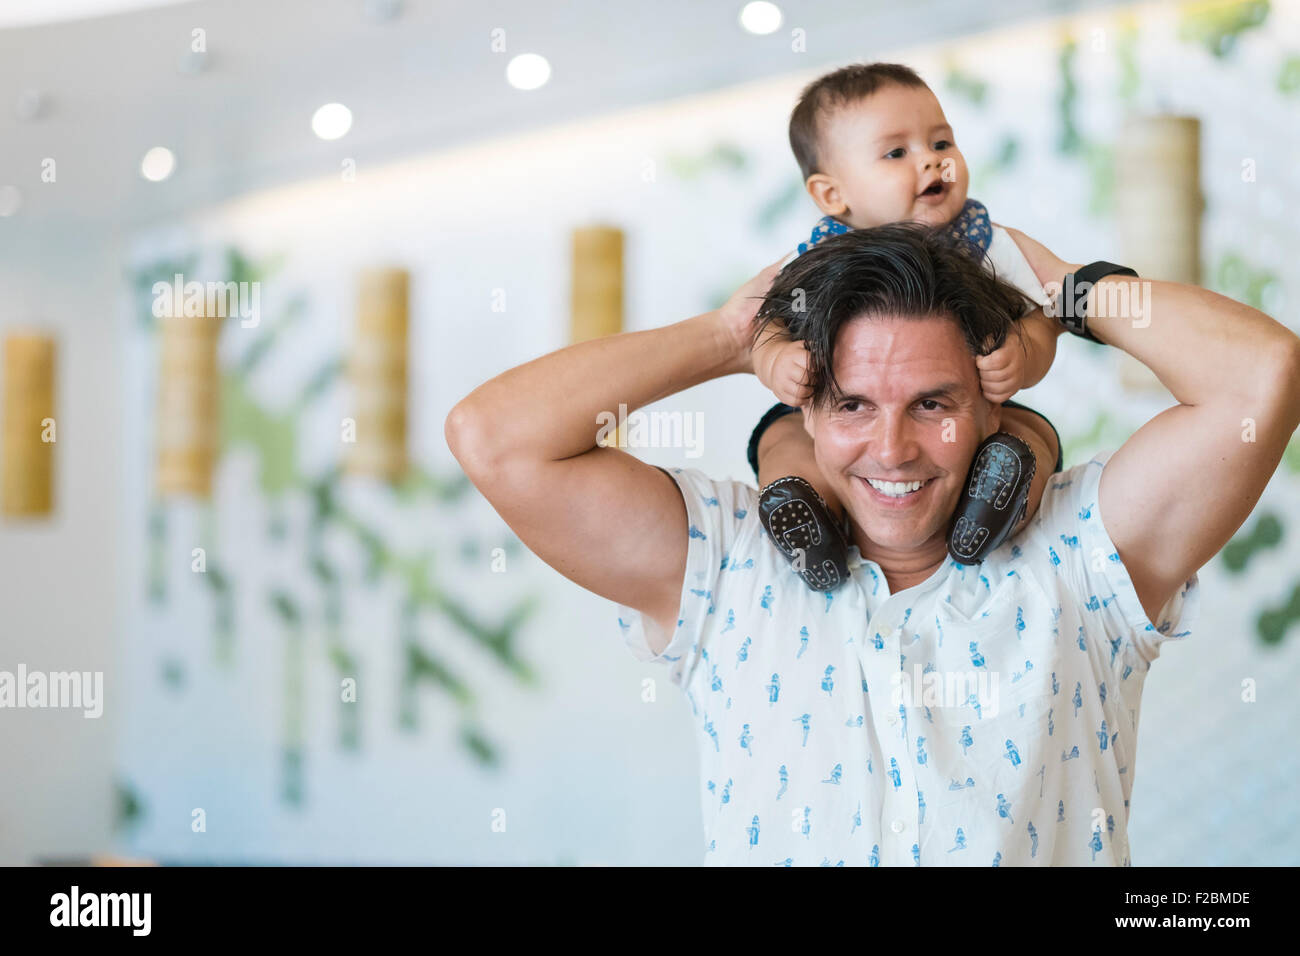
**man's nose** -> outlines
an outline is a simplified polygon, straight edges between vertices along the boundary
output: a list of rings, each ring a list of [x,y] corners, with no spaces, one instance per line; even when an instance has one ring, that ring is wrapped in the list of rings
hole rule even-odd
[[[913,433],[912,423],[906,413],[886,413],[880,417],[874,443],[873,456],[884,469],[898,469],[917,458],[919,446]]]

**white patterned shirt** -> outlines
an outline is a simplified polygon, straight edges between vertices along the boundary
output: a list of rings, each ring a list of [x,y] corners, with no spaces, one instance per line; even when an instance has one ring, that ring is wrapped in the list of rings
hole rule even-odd
[[[663,661],[690,703],[698,731],[706,865],[1131,865],[1127,831],[1142,683],[1164,640],[1187,637],[1198,613],[1199,583],[1194,573],[1166,604],[1152,627],[1101,519],[1096,489],[1109,452],[1052,476],[1034,519],[978,565],[966,567],[949,559],[925,582],[892,595],[880,567],[850,546],[851,579],[831,594],[811,591],[761,530],[755,488],[736,481],[714,481],[695,469],[673,470],[688,511],[689,549],[679,619],[664,652],[655,657],[645,636],[654,623],[620,605],[618,622],[630,649],[642,661]]]

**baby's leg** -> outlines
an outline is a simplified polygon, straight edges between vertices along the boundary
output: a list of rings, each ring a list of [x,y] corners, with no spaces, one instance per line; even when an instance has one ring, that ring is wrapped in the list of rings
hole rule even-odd
[[[1035,456],[1037,464],[1027,503],[1025,516],[1015,530],[1022,528],[1037,512],[1049,478],[1055,472],[1059,448],[1058,440],[1052,427],[1043,417],[1025,409],[1003,406],[1001,430],[1018,437],[1029,445]]]
[[[838,519],[843,519],[842,506],[825,481],[816,463],[813,441],[803,426],[803,416],[797,412],[779,417],[764,431],[757,448],[759,489],[782,477],[797,476],[804,478],[822,497],[829,511]]]
[[[831,493],[815,462],[813,442],[804,430],[801,414],[784,414],[771,422],[761,436],[756,452],[760,485],[758,508],[761,522],[772,543],[788,560],[810,589],[823,592],[832,591],[848,579],[847,542],[841,529],[843,515],[840,503]]]

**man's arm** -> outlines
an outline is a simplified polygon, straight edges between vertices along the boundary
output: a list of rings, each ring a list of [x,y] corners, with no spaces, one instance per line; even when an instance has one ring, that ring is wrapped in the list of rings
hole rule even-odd
[[[1300,338],[1260,311],[1199,287],[1113,276],[1096,283],[1085,304],[1089,331],[1104,343],[1123,349],[1151,369],[1179,403],[1143,425],[1109,460],[1100,480],[1099,509],[1146,612],[1151,620],[1180,585],[1221,549],[1254,509],[1300,421]],[[1015,230],[1009,230],[1045,286],[1078,269]]]
[[[722,309],[657,329],[611,336],[562,349],[505,372],[477,388],[453,408],[445,423],[446,442],[470,479],[526,545],[551,566],[586,589],[641,612],[656,623],[663,634],[671,634],[679,606],[689,544],[685,504],[675,482],[663,472],[615,448],[596,446],[602,413],[617,415],[621,403],[633,410],[715,377],[751,371],[749,330],[760,299],[778,270],[775,263],[742,287]]]

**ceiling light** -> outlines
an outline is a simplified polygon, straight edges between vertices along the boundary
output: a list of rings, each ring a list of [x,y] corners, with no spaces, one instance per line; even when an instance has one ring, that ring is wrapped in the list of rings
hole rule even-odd
[[[144,178],[153,182],[157,182],[167,179],[173,171],[175,166],[175,158],[172,152],[164,147],[154,147],[146,153],[141,163],[141,173]]]
[[[754,0],[743,7],[739,15],[740,23],[745,30],[753,34],[764,35],[773,33],[780,27],[783,17],[780,9],[776,4],[762,0]]]
[[[506,71],[507,80],[514,87],[521,90],[532,90],[541,87],[549,80],[551,69],[548,61],[540,54],[529,53],[516,56],[508,63]]]
[[[326,140],[333,140],[341,138],[349,131],[352,123],[352,114],[346,106],[338,103],[329,103],[319,108],[312,117],[312,129],[319,138]]]

